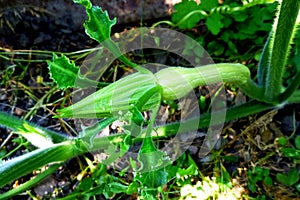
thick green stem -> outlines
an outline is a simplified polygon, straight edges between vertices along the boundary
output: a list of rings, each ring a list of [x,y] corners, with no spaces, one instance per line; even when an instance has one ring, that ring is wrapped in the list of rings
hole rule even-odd
[[[0,111],[0,125],[2,125],[10,128],[18,132],[22,132],[30,134],[34,134],[39,135],[45,138],[50,139],[53,143],[57,143],[65,141],[68,139],[68,136],[56,132],[42,127],[34,124],[22,119],[16,117],[10,114]]]
[[[226,123],[227,122],[258,113],[271,109],[279,108],[283,105],[275,106],[272,104],[265,103],[253,100],[244,104],[230,108],[224,111],[225,110],[218,111],[218,113],[214,113],[215,116],[214,119],[219,119],[216,115],[223,115],[224,112],[226,112],[226,116],[225,120],[217,121],[219,120],[211,121],[211,114],[204,114],[200,116],[200,120],[199,118],[190,119],[183,122],[177,122],[168,124],[161,126],[155,127],[155,131],[153,133],[153,138],[158,137],[156,138],[167,137],[172,136],[172,135],[190,131],[191,127],[194,127],[194,124],[197,123],[199,128],[205,128],[209,126]],[[296,103],[300,103],[300,89],[292,94],[289,98],[286,103],[289,104]]]
[[[1,177],[0,182],[0,187],[1,187],[15,179],[19,178],[24,175],[29,173],[33,170],[43,166],[50,163],[57,162],[63,162],[71,158],[76,155],[78,155],[81,151],[75,146],[74,142],[68,141],[70,142],[63,142],[44,149],[39,149],[34,151],[5,162],[0,166],[0,173]]]
[[[256,100],[263,102],[268,102],[264,95],[265,88],[262,87],[256,84],[253,80],[249,78],[246,83],[237,84],[238,87],[248,96]]]
[[[270,57],[272,50],[272,49],[274,42],[273,32],[272,29],[265,44],[258,64],[257,74],[258,84],[262,87],[264,87],[266,84],[266,79],[267,73],[270,63]]]
[[[270,54],[270,63],[267,74],[265,97],[269,99],[270,102],[278,103],[278,97],[282,90],[282,80],[283,72],[286,62],[287,57],[289,52],[289,47],[291,43],[293,37],[295,25],[296,20],[298,15],[300,3],[299,0],[282,0],[280,7],[280,11],[278,16],[275,21],[274,26],[272,31],[274,39],[272,50]]]
[[[0,177],[1,175],[0,184],[0,188],[5,185],[16,179],[29,173],[38,168],[51,163],[64,162],[72,158],[81,154],[98,150],[102,150],[107,148],[111,145],[116,144],[123,142],[124,135],[116,135],[112,136],[100,138],[95,139],[92,146],[85,140],[79,139],[75,139],[64,142],[59,143],[46,148],[38,149],[18,157],[12,159],[5,162],[0,165]]]
[[[59,167],[64,163],[60,163],[52,165],[46,170],[44,171],[43,172],[32,179],[23,184],[22,184],[16,188],[13,189],[8,191],[8,192],[1,194],[0,195],[0,199],[2,199],[2,200],[10,198],[18,194],[27,190],[28,190],[34,186],[38,184],[43,180],[56,171],[58,167]]]
[[[198,117],[181,122],[177,122],[168,124],[162,126],[156,127],[152,137],[156,137],[159,138],[164,137],[168,137],[173,135],[191,131],[190,129],[195,126],[195,122],[199,128],[206,128],[206,127],[225,123],[229,121],[237,119],[264,111],[270,109],[274,108],[274,105],[260,102],[254,100],[243,104],[226,110],[222,110],[215,113],[213,113],[214,117],[214,121],[211,121],[212,118],[212,114],[204,114],[200,116],[200,120]],[[224,111],[226,114],[225,120],[221,117],[217,117],[224,115]]]

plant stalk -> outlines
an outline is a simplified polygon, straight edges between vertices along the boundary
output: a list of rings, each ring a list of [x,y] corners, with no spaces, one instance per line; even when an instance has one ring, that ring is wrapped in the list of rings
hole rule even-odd
[[[51,165],[48,169],[44,171],[40,174],[38,175],[34,178],[17,187],[2,194],[0,194],[0,199],[2,199],[2,200],[10,198],[14,196],[31,188],[39,183],[57,170],[58,166],[59,167],[64,163],[59,163],[57,164]]]
[[[26,154],[7,161],[0,165],[0,173],[1,177],[0,182],[0,187],[2,187],[6,184],[24,175],[29,173],[33,170],[53,162],[63,162],[67,160],[80,153],[79,149],[75,148],[75,144],[70,141],[66,142],[63,142],[52,146],[48,148],[40,149],[31,152]]]
[[[278,98],[279,95],[282,91],[282,81],[283,73],[289,51],[289,49],[295,30],[295,26],[300,6],[300,0],[283,0],[280,6],[280,10],[275,21],[272,33],[273,33],[274,41],[272,49],[270,55],[270,63],[267,74],[265,96],[267,98],[269,98],[269,101],[275,104],[281,103]]]
[[[41,135],[46,138],[51,139],[52,142],[57,143],[62,142],[68,140],[68,136],[45,128],[34,124],[27,121],[23,119],[18,118],[10,114],[0,111],[0,125],[2,125],[10,128],[15,131],[27,133],[29,132],[28,127],[32,127],[30,129],[31,131],[35,131],[35,133],[30,132],[32,133],[29,134],[36,134]]]

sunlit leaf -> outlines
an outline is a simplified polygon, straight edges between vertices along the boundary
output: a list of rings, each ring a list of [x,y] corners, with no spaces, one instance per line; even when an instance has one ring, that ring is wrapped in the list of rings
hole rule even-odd
[[[74,62],[70,61],[64,54],[60,57],[55,54],[53,54],[53,59],[52,61],[48,61],[48,66],[50,74],[50,76],[58,86],[60,89],[64,89],[72,87],[74,87],[75,81],[77,77],[79,71],[79,67],[76,66]]]
[[[167,183],[167,172],[163,169],[158,169],[160,170],[156,170],[142,173],[141,175],[136,177],[136,180],[140,181],[143,185],[152,188],[156,188],[163,185]]]
[[[185,0],[181,1],[183,2],[174,5],[174,12],[172,15],[172,21],[177,24],[178,23],[187,15],[191,12],[196,11],[194,10],[199,10],[200,8],[195,1]],[[182,23],[178,24],[179,28],[184,29],[188,29],[192,28],[202,19],[204,19],[204,16],[199,13],[197,13],[190,16],[185,20]]]
[[[284,156],[292,158],[299,158],[300,156],[300,151],[294,148],[282,148],[281,151]]]
[[[74,0],[75,3],[78,3],[84,6],[88,15],[88,19],[84,24],[85,29],[87,34],[93,39],[99,42],[100,43],[109,38],[110,38],[111,31],[111,27],[116,24],[116,17],[112,20],[110,20],[107,11],[103,11],[100,7],[96,6],[92,6],[91,2],[88,0]]]

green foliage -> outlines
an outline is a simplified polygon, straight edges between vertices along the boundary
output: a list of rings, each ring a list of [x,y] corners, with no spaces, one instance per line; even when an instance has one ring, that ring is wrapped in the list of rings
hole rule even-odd
[[[64,55],[63,54],[60,58],[55,54],[53,54],[53,59],[52,61],[48,61],[48,64],[50,76],[55,82],[59,87],[60,89],[64,89],[74,87],[77,76],[79,72],[79,67],[75,65],[75,63],[71,61]]]
[[[90,79],[80,73],[80,67],[76,66],[76,64],[71,60],[63,54],[62,54],[60,58],[57,54],[53,53],[53,56],[52,61],[47,61],[48,65],[49,73],[52,80],[57,84],[58,88],[64,90],[68,88],[84,88],[88,86],[95,86],[93,87],[99,86],[99,87],[104,85],[106,87],[107,83],[98,82]]]
[[[116,24],[116,18],[110,21],[107,11],[103,11],[100,7],[96,6],[92,6],[91,2],[86,0],[76,0],[75,3],[79,3],[85,7],[89,18],[84,24],[85,29],[87,34],[92,38],[101,43],[106,40],[110,38],[111,32],[111,27]]]
[[[293,163],[299,163],[300,159],[300,136],[296,136],[294,139],[294,145],[290,144],[289,141],[294,138],[291,135],[289,138],[285,137],[281,137],[277,139],[277,143],[279,144],[279,149],[283,156],[291,159]],[[299,185],[300,187],[299,179],[300,179],[299,175],[299,171],[294,167],[293,167],[286,173],[277,173],[276,176],[277,181],[287,186],[295,186],[298,191],[300,191]]]
[[[165,169],[157,169],[159,170],[154,170],[147,172],[142,173],[136,176],[135,179],[135,180],[140,182],[144,187],[151,188],[157,188],[166,184],[168,180],[167,179],[167,173]]]
[[[73,193],[68,196],[69,197],[61,198],[65,200],[68,199],[90,199],[91,197],[95,197],[100,195],[104,195],[106,199],[110,198],[117,194],[122,193],[127,193],[127,192],[129,188],[128,186],[123,184],[121,179],[111,175],[107,173],[106,168],[106,166],[102,164],[99,164],[91,175],[90,177],[87,177],[80,181],[80,183],[73,192]]]
[[[280,151],[284,157],[290,158],[291,159],[293,163],[299,163],[300,159],[300,136],[296,136],[294,140],[294,145],[290,144],[289,141],[293,137],[285,138],[287,137],[282,137],[278,138],[277,142],[280,146]],[[300,191],[299,174],[299,173],[296,168],[292,168],[288,173],[279,173],[276,175],[276,179],[281,183],[287,186],[293,186],[299,191]]]
[[[188,197],[192,196],[191,190],[197,193],[198,197],[217,197],[216,192],[232,187],[230,180],[230,175],[222,164],[216,166],[219,172],[218,177],[212,179],[201,176],[196,164],[190,157],[180,159],[172,166],[168,157],[156,147],[152,137],[155,119],[161,100],[175,100],[184,96],[195,87],[217,83],[221,81],[235,84],[249,96],[257,100],[246,103],[236,108],[228,109],[226,121],[240,117],[285,103],[299,102],[299,92],[295,92],[300,83],[299,73],[284,92],[274,90],[269,97],[266,92],[270,88],[282,87],[282,80],[278,81],[274,75],[284,70],[283,65],[287,55],[294,29],[296,14],[291,15],[287,13],[294,4],[286,3],[295,1],[285,0],[276,19],[279,19],[278,24],[274,24],[270,39],[265,45],[261,63],[266,63],[276,55],[274,62],[281,65],[258,65],[265,68],[258,71],[263,80],[259,85],[251,79],[249,69],[241,64],[223,63],[196,68],[169,67],[154,74],[123,56],[117,44],[110,40],[111,28],[117,20],[110,20],[107,12],[103,12],[101,8],[92,5],[89,0],[76,0],[76,2],[84,6],[89,17],[84,26],[88,35],[106,47],[125,64],[139,71],[123,78],[103,88],[72,106],[58,110],[60,114],[56,117],[93,118],[106,118],[91,128],[84,128],[78,137],[69,137],[61,136],[57,133],[13,117],[8,114],[0,112],[1,124],[11,128],[23,135],[32,143],[40,148],[27,154],[3,163],[0,167],[0,172],[3,177],[0,181],[0,187],[44,165],[55,162],[63,162],[71,158],[93,150],[103,150],[110,153],[120,150],[121,154],[125,153],[135,142],[143,142],[137,157],[139,163],[131,162],[134,172],[134,179],[130,184],[108,174],[104,165],[99,165],[97,170],[80,182],[79,186],[69,198],[87,199],[102,194],[107,198],[111,198],[114,194],[121,193],[131,194],[138,193],[142,199],[155,199],[158,192],[163,193],[162,187],[169,182],[177,186],[184,186],[180,191],[183,196]],[[275,4],[260,7],[256,6],[268,1],[258,1],[244,2],[244,6],[238,6],[236,2],[218,7],[218,2],[205,0],[199,5],[187,0],[175,6],[176,11],[172,17],[180,28],[193,28],[204,15],[207,27],[211,34],[219,38],[213,42],[206,45],[219,55],[229,56],[241,53],[235,46],[246,38],[256,40],[258,45],[263,44],[264,38],[257,40],[256,34],[269,31],[271,26],[264,23],[272,18]],[[76,85],[77,78],[90,83],[94,82],[81,76],[78,67],[64,55],[60,57],[54,54],[53,61],[48,62],[51,76],[62,90]],[[269,170],[261,167],[256,167],[248,171],[250,192],[256,192],[258,182],[269,186],[273,184]],[[96,134],[119,118],[130,124],[123,135],[116,135],[100,138],[95,138]],[[294,147],[287,147],[287,140],[280,138],[277,143],[282,146],[280,150],[284,156],[293,158],[295,162],[299,160],[300,152],[300,140],[297,136]],[[295,168],[285,174],[277,174],[276,179],[287,186],[295,185],[299,180],[299,174]],[[288,32],[289,38],[282,38],[282,30],[278,31],[285,22],[281,18],[291,17],[290,22],[284,31]],[[175,76],[169,76],[173,72],[184,75],[189,83],[185,85]],[[210,125],[209,114],[200,120],[199,127]],[[184,53],[194,53],[201,57],[203,53],[189,47]],[[150,120],[143,119],[142,111],[152,111]],[[166,126],[171,134],[177,133],[174,124]],[[273,55],[274,47],[279,47],[282,43],[285,48]],[[136,133],[131,132],[133,121],[139,128]],[[191,186],[195,183],[194,177],[198,178],[196,187]],[[210,188],[213,192],[209,193],[203,188]],[[133,135],[140,136],[136,140],[132,140]],[[156,137],[162,137],[166,135],[159,135],[157,130]],[[191,120],[180,124],[195,122]],[[226,48],[220,41],[226,42]],[[198,42],[206,39],[197,38]],[[34,141],[39,138],[41,143]]]
[[[93,6],[90,0],[75,0],[74,2],[80,4],[84,6],[88,15],[88,19],[84,24],[85,29],[87,34],[93,39],[97,41],[101,44],[108,48],[114,55],[117,58],[125,64],[134,68],[141,72],[145,73],[149,73],[150,72],[146,69],[132,62],[126,57],[122,54],[117,44],[111,41],[110,37],[111,31],[112,26],[116,24],[116,18],[110,21],[107,11],[103,11],[102,8],[101,8],[97,6]]]
[[[296,159],[299,159],[300,155],[300,150],[298,149],[296,149],[292,147],[284,147],[286,148],[282,148],[281,151],[282,152],[284,156]]]
[[[177,185],[181,186],[180,191],[181,199],[195,199],[200,200],[215,199],[222,199],[225,197],[232,199],[238,199],[233,189],[232,191],[233,185],[231,181],[231,177],[224,166],[223,166],[221,162],[215,162],[216,164],[213,170],[217,173],[214,176],[210,177],[202,175],[194,161],[188,156],[188,161],[182,165],[190,166],[185,169],[181,169],[177,170],[176,177]]]
[[[276,179],[281,183],[287,186],[291,186],[298,182],[299,180],[299,171],[298,173],[297,169],[294,168],[290,170],[287,174],[279,173],[276,175]]]
[[[5,67],[7,68],[3,71],[2,71],[0,75],[1,79],[1,84],[6,84],[7,82],[8,81],[12,79],[13,74],[15,70],[15,66],[14,65],[12,66]]]
[[[269,186],[273,185],[273,181],[271,177],[269,175],[270,172],[269,169],[263,168],[257,166],[250,170],[248,172],[248,187],[251,192],[255,193],[257,190],[257,186],[255,185],[259,182],[263,182],[265,184]]]
[[[208,29],[213,35],[217,35],[221,30],[224,26],[223,22],[222,24],[222,20],[224,17],[219,13],[212,13],[208,19],[207,18],[206,24],[208,28]]]
[[[277,139],[277,143],[282,146],[284,146],[288,143],[288,139],[285,137],[280,137]]]
[[[289,139],[285,137],[280,137],[277,141],[279,145],[281,145],[280,151],[282,152],[283,156],[293,159],[295,163],[299,162],[300,158],[300,136],[297,136],[295,139],[295,145],[288,145],[288,143]]]
[[[199,7],[195,1],[183,0],[182,3],[181,3],[174,5],[174,10],[177,10],[177,13],[176,11],[172,14],[172,18],[173,22],[178,23],[179,28],[186,29],[184,28],[190,29],[194,27],[199,21],[200,20],[204,18],[200,13],[198,14],[199,13],[190,16],[187,21],[186,19],[184,22],[185,23],[180,23],[183,18],[191,12],[199,9],[197,8]]]
[[[201,41],[201,45],[205,47],[211,55],[231,59],[238,57],[242,59],[248,59],[257,53],[257,50],[263,46],[267,35],[271,28],[275,9],[277,4],[272,1],[252,1],[248,2],[244,1],[241,7],[241,0],[229,1],[225,1],[220,5],[217,0],[204,0],[198,5],[193,1],[189,0],[185,0],[174,6],[175,11],[172,15],[172,22],[181,29],[191,29],[198,26],[200,21],[204,20],[208,30],[208,32],[199,36],[195,36],[196,40]],[[254,43],[241,44],[246,39]],[[243,49],[237,49],[237,46],[243,46]]]

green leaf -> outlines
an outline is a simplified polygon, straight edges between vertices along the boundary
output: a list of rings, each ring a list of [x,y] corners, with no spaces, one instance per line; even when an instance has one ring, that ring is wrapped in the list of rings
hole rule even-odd
[[[78,187],[75,189],[78,191],[86,191],[90,190],[93,186],[93,181],[92,177],[88,177],[88,178],[83,179],[80,183]]]
[[[141,164],[141,170],[146,171],[152,171],[161,168],[166,165],[170,164],[170,160],[165,153],[156,148],[153,142],[151,137],[144,138],[142,146],[139,152],[138,159]]]
[[[1,158],[8,152],[4,149],[1,149],[0,152],[0,158]]]
[[[156,148],[153,142],[151,137],[146,137],[143,141],[143,143],[138,155],[138,161],[139,161],[141,165],[140,172],[143,174],[137,178],[141,183],[145,184],[150,187],[157,187],[162,185],[166,183],[167,177],[167,173],[164,167],[172,163],[165,153]]]
[[[126,186],[120,183],[114,182],[110,183],[108,185],[110,189],[110,192],[117,193],[122,193],[127,191],[128,187],[129,186]]]
[[[286,137],[280,137],[277,139],[277,143],[282,146],[285,146],[287,144],[288,140]]]
[[[297,136],[295,140],[295,144],[296,148],[300,150],[300,136]]]
[[[198,172],[196,167],[192,165],[189,166],[189,167],[185,169],[183,168],[178,168],[177,172],[177,176],[178,175],[181,177],[188,175],[188,176],[191,175],[197,175]]]
[[[292,169],[286,174],[279,173],[276,175],[276,179],[281,183],[287,186],[291,186],[298,182],[299,180],[299,175],[298,171],[294,168]]]
[[[189,41],[185,42],[185,44],[184,49],[182,53],[184,56],[195,57],[200,58],[198,59],[203,58],[204,50],[203,48],[199,46],[199,44],[202,45],[204,44],[204,37],[201,37],[201,36],[196,39],[197,43]]]
[[[264,179],[264,183],[269,186],[273,185],[273,181],[271,177],[270,176],[266,176]]]
[[[212,33],[213,35],[217,35],[220,31],[223,26],[223,23],[220,21],[224,18],[223,17],[220,13],[212,13],[207,19],[206,24],[208,28]]]
[[[230,52],[232,52],[232,54],[238,55],[238,51],[234,43],[230,41],[228,41],[228,44],[227,42]]]
[[[145,186],[152,188],[156,188],[163,185],[167,183],[167,171],[166,173],[165,169],[160,169],[158,170],[151,171],[149,172],[145,172],[141,174],[140,175],[135,177],[135,179],[142,183]]]
[[[256,191],[256,186],[255,182],[249,182],[248,187],[251,192],[255,193]]]
[[[92,5],[90,1],[91,0],[73,0],[74,3],[77,3],[87,8],[91,8],[92,6]]]
[[[47,62],[50,73],[50,76],[58,86],[60,89],[64,89],[72,87],[74,87],[75,81],[77,77],[79,71],[79,67],[75,65],[75,63],[71,61],[64,54],[60,57],[55,54],[53,54],[53,60]]]
[[[218,0],[202,0],[199,6],[200,6],[201,9],[209,12],[210,10],[211,12],[211,9],[218,7],[219,3],[218,4]]]
[[[262,168],[262,172],[261,170],[262,177],[263,176],[265,177],[269,175],[269,169]]]
[[[249,12],[258,13],[257,15],[253,15],[253,21],[257,26],[257,31],[261,30],[262,31],[270,31],[272,26],[271,23],[265,23],[268,21],[272,21],[274,15],[274,11],[276,7],[276,6],[274,3],[273,6],[269,5],[270,6],[261,8],[257,6],[253,7],[252,8]]]
[[[128,187],[127,192],[126,190],[126,194],[130,194],[128,195],[135,193],[137,193],[140,187],[138,183],[135,181],[133,181],[133,183],[132,181]]]
[[[149,136],[147,139],[146,137],[143,141],[143,143],[141,148],[139,152],[139,153],[143,153],[141,154],[146,153],[144,154],[148,153],[152,153],[157,151],[157,149],[153,143],[152,139]]]
[[[157,200],[157,192],[154,190],[142,190],[141,193],[140,197],[142,197],[139,199],[148,200]]]
[[[234,22],[231,18],[227,17],[226,17],[222,19],[223,27],[223,28],[227,28],[228,27]]]
[[[78,3],[84,6],[88,15],[88,19],[84,24],[85,30],[86,28],[86,33],[93,39],[99,42],[100,43],[104,41],[105,40],[110,38],[111,31],[111,27],[116,24],[116,17],[112,20],[110,20],[107,11],[103,11],[100,7],[96,6],[92,6],[91,2],[88,0],[74,0],[75,3]]]
[[[208,48],[208,52],[211,54],[214,54],[215,56],[219,56],[223,53],[225,48],[224,47],[224,46],[217,41],[213,41],[209,43],[207,47]]]
[[[185,20],[182,23],[178,24],[185,16],[192,12],[200,9],[200,8],[195,1],[185,0],[181,1],[183,2],[174,5],[174,11],[171,17],[172,17],[172,21],[179,26],[180,29],[190,29],[194,27],[201,19],[204,19],[204,17],[202,14],[198,13],[193,14],[190,16]]]
[[[299,158],[300,156],[300,151],[294,148],[282,148],[281,150],[284,156],[292,158]]]
[[[239,22],[243,22],[244,21],[248,18],[249,18],[249,15],[245,12],[234,12],[231,14],[231,18],[232,16],[235,20],[235,21]]]

